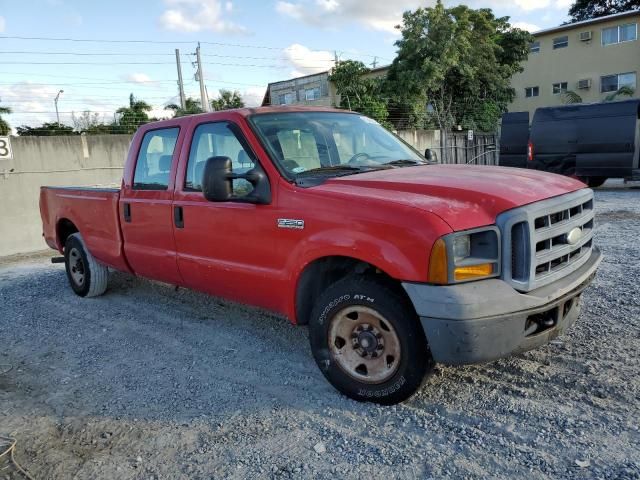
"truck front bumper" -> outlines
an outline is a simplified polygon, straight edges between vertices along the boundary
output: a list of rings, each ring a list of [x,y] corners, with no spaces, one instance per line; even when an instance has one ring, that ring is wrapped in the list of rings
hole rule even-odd
[[[576,320],[580,312],[580,295],[593,279],[601,258],[601,252],[594,247],[589,259],[582,267],[556,282],[526,293],[520,293],[502,280],[492,279],[451,286],[439,286],[411,283],[402,283],[412,301],[421,321],[435,361],[446,364],[463,364],[482,363],[532,349],[547,343],[567,330]]]

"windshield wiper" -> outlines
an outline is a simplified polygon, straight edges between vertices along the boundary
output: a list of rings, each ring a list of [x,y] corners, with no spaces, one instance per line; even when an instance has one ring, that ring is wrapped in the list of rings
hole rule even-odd
[[[402,166],[421,165],[425,165],[426,163],[408,159],[399,159],[401,160],[396,160],[385,163],[382,165],[398,166]]]
[[[297,174],[298,177],[325,173],[339,172],[358,172],[368,170],[367,167],[354,166],[346,165],[333,165],[335,166],[322,167],[306,170]]]

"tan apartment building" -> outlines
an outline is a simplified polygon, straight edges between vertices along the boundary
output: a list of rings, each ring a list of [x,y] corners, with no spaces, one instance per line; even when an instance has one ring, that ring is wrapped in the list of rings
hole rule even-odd
[[[640,42],[638,38],[638,25],[640,21],[640,11],[633,11],[561,26],[534,33],[535,40],[531,46],[528,59],[524,64],[524,71],[514,76],[512,84],[516,91],[516,97],[509,107],[510,112],[529,111],[531,119],[536,108],[541,107],[560,105],[564,103],[564,93],[569,90],[578,94],[584,103],[600,102],[624,85],[635,89],[635,97],[640,97],[638,86],[638,75],[640,71]]]
[[[263,99],[262,106],[273,105],[304,105],[327,106],[335,106],[340,104],[340,99],[337,94],[335,86],[329,79],[330,71],[325,71],[308,75],[287,80],[269,83]],[[368,77],[379,77],[387,74],[389,67],[388,65],[372,69],[365,75]]]

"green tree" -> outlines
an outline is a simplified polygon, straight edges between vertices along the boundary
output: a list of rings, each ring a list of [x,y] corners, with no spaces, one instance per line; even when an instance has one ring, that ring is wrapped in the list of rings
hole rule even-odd
[[[396,128],[404,128],[408,126],[421,127],[434,124],[444,132],[443,140],[446,144],[446,133],[455,126],[490,131],[496,128],[501,115],[516,95],[510,84],[511,77],[522,70],[522,62],[527,58],[529,45],[534,38],[527,32],[510,26],[508,17],[496,18],[490,9],[472,9],[463,5],[447,9],[439,0],[435,6],[403,13],[402,38],[396,42],[398,54],[391,66],[386,83],[385,90],[390,98],[390,115]]]
[[[211,100],[211,106],[215,111],[226,110],[230,109],[241,108],[245,106],[240,94],[238,91],[232,91],[223,89],[219,89],[219,96],[217,99]]]
[[[383,80],[379,78],[370,78],[366,76],[371,72],[361,61],[346,60],[338,62],[331,72],[329,79],[335,86],[337,94],[340,95],[340,107],[361,113],[383,124],[387,124],[388,113],[386,103],[382,93]]]
[[[2,114],[11,114],[12,112],[11,108],[7,107],[4,107],[0,106],[0,136],[6,136],[10,133],[11,129],[9,124],[6,120],[1,117]]]
[[[116,112],[120,117],[117,123],[118,125],[116,129],[116,133],[134,133],[140,125],[149,122],[149,117],[147,113],[152,110],[152,107],[147,103],[134,97],[133,93],[131,93],[129,99],[129,106],[119,108]]]
[[[44,123],[40,126],[36,127],[32,127],[24,125],[19,127],[16,129],[19,136],[50,136],[73,135],[78,134],[73,127],[55,122],[47,122],[49,123]]]
[[[640,9],[640,0],[576,0],[570,8],[569,13],[571,18],[570,23],[592,19],[636,9]]]
[[[204,112],[199,101],[190,97],[185,99],[185,108],[183,109],[180,105],[174,104],[170,104],[165,106],[165,110],[172,110],[174,113],[174,117],[179,117],[189,115],[202,113]]]
[[[579,104],[583,102],[583,100],[581,96],[576,92],[572,90],[567,90],[562,94],[561,98],[563,103],[566,104]]]
[[[618,99],[618,97],[633,97],[636,91],[632,87],[628,86],[621,86],[618,90],[605,97],[605,101],[608,102],[614,101]]]

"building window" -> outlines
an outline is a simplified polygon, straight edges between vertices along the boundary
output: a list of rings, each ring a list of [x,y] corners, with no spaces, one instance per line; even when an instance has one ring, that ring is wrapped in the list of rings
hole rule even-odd
[[[540,41],[535,41],[530,44],[530,53],[540,53]]]
[[[564,48],[568,47],[569,43],[569,37],[567,36],[561,36],[563,37],[558,37],[553,39],[553,50],[557,49]]]
[[[321,95],[320,94],[320,90],[319,86],[314,88],[308,89],[305,90],[305,100],[308,101],[313,101],[319,99]]]
[[[295,98],[295,93],[293,92],[288,92],[290,93],[280,94],[279,97],[279,104],[284,105],[286,105],[294,103],[296,99]]]
[[[601,93],[614,92],[625,86],[629,87],[635,90],[637,81],[636,72],[626,73],[605,76],[601,77]]]
[[[567,92],[568,88],[568,82],[560,82],[558,83],[554,83],[553,86],[553,94],[556,95],[561,94]]]
[[[637,39],[637,24],[633,23],[604,29],[602,31],[602,46],[638,40]]]
[[[539,96],[539,87],[537,86],[535,87],[529,87],[525,88],[525,94],[526,98],[537,97]]]

